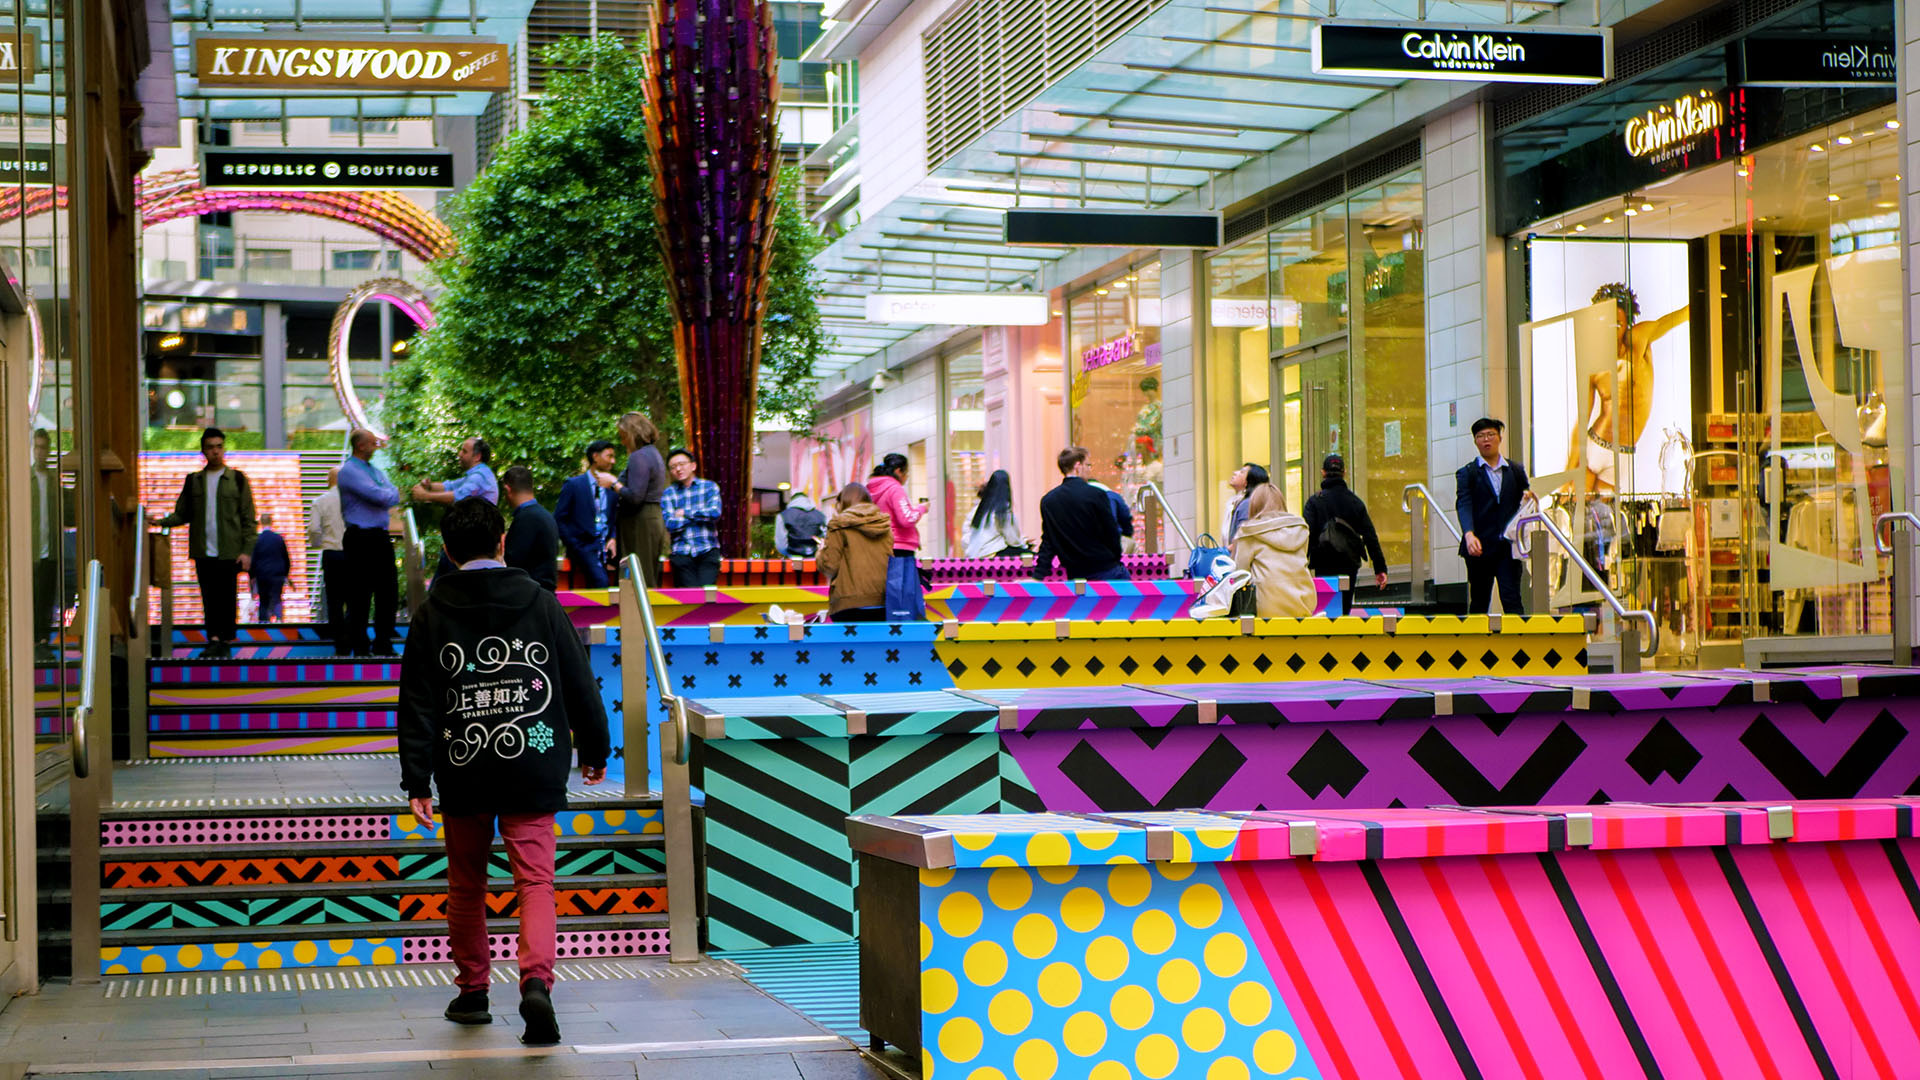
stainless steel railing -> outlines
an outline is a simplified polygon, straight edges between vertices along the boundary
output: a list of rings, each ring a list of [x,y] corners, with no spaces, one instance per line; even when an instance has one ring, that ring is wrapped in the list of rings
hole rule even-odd
[[[622,696],[629,705],[622,711],[625,719],[629,794],[635,794],[635,769],[643,779],[646,775],[645,754],[639,751],[650,735],[650,710],[643,703],[647,701],[646,673],[650,672],[671,720],[660,725],[661,796],[669,902],[669,961],[679,964],[700,960],[699,915],[703,897],[695,853],[689,758],[691,741],[685,700],[673,692],[659,629],[652,608],[642,564],[638,554],[629,554],[622,562],[619,588]],[[637,663],[632,654],[636,648],[646,651],[647,663]],[[666,746],[671,731],[673,747]]]
[[[129,726],[129,757],[136,760],[146,758],[148,750],[148,661],[151,651],[151,635],[149,588],[150,582],[150,552],[148,546],[148,529],[145,506],[136,505],[130,519],[134,526],[134,574],[129,606],[128,636],[126,653],[127,659]]]
[[[1619,619],[1620,667],[1621,672],[1638,672],[1641,658],[1657,651],[1659,636],[1658,622],[1651,612],[1643,609],[1628,609],[1607,584],[1602,574],[1584,559],[1564,532],[1543,512],[1537,510],[1521,514],[1516,521],[1516,527],[1523,530],[1535,524],[1560,546],[1569,562],[1579,570]],[[1551,583],[1545,565],[1546,548],[1536,550],[1533,568],[1534,607],[1537,613],[1549,613],[1551,609]],[[1636,620],[1645,622],[1647,629],[1647,642],[1644,650],[1640,648],[1638,631],[1630,624]]]
[[[1427,520],[1429,516],[1440,521],[1459,543],[1464,539],[1461,533],[1425,483],[1409,483],[1403,490],[1401,510],[1409,515],[1411,556],[1410,574],[1411,582],[1411,603],[1418,604],[1425,603],[1427,582],[1431,572]],[[1418,494],[1425,502],[1428,513],[1410,504],[1409,497]]]
[[[101,563],[91,559],[86,567],[83,599],[84,615],[80,680],[80,700],[72,715],[69,736],[71,764],[74,777],[84,779],[90,775],[90,726],[96,717],[101,655],[108,644],[102,637],[107,596]]]
[[[1176,530],[1189,553],[1195,550],[1194,541],[1168,502],[1162,490],[1153,481],[1145,481],[1140,484],[1135,493],[1134,506],[1140,513],[1145,514],[1145,497],[1150,491],[1165,513],[1166,518]]]
[[[1876,548],[1880,554],[1890,556],[1889,580],[1891,603],[1892,661],[1903,666],[1912,664],[1914,638],[1913,625],[1911,567],[1913,556],[1913,533],[1920,533],[1920,518],[1913,513],[1903,511],[1877,515],[1874,525]],[[1882,539],[1883,529],[1888,539]],[[1890,527],[1903,525],[1907,528]]]
[[[428,573],[425,565],[424,544],[416,520],[413,507],[409,505],[402,511],[402,561],[407,583],[407,608],[409,613],[417,611],[426,598]]]

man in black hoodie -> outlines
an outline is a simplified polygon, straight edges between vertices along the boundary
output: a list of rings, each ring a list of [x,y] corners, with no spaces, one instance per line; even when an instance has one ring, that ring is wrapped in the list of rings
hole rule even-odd
[[[398,721],[403,784],[416,820],[433,820],[432,786],[438,783],[448,859],[448,923],[460,994],[446,1009],[446,1018],[462,1025],[491,1023],[488,999],[490,959],[486,921],[488,862],[496,820],[511,863],[519,902],[522,1041],[534,1046],[560,1041],[550,994],[556,945],[554,814],[567,806],[567,778],[575,749],[586,785],[602,783],[611,744],[607,721],[583,644],[556,599],[521,570],[504,566],[505,523],[496,506],[480,497],[467,497],[455,504],[441,523],[445,550],[460,571],[440,575],[412,623],[402,667]]]
[[[1324,457],[1322,489],[1308,499],[1302,515],[1309,529],[1308,562],[1314,574],[1338,576],[1345,579],[1343,612],[1352,613],[1354,577],[1362,564],[1363,554],[1370,557],[1374,567],[1376,588],[1384,588],[1387,580],[1386,559],[1366,505],[1346,484],[1343,458],[1337,453]]]

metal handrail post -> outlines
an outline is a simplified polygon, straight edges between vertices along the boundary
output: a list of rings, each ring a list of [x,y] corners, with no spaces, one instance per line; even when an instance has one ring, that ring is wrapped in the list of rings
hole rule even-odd
[[[629,554],[622,563],[620,587],[623,702],[640,702],[637,709],[622,705],[630,733],[634,731],[633,714],[640,715],[640,742],[628,741],[630,785],[632,753],[644,744],[648,709],[645,681],[650,670],[669,718],[660,724],[661,792],[668,890],[669,958],[672,963],[688,963],[700,960],[699,911],[703,889],[699,888],[691,799],[690,744],[685,701],[672,692],[661,640],[638,554]],[[636,643],[627,634],[637,624],[642,633],[639,646],[647,652],[647,664],[633,664],[630,650]]]
[[[148,661],[151,651],[149,580],[146,513],[145,507],[137,505],[132,519],[136,528],[134,551],[134,582],[130,605],[127,649],[129,724],[129,759],[145,759],[148,752],[148,714],[149,704]]]
[[[426,573],[424,549],[412,506],[408,506],[402,514],[403,566],[407,582],[407,600],[409,613],[417,611],[424,602],[426,595]]]
[[[1618,638],[1621,648],[1620,670],[1624,672],[1638,672],[1640,657],[1657,652],[1659,637],[1658,623],[1652,613],[1643,609],[1628,609],[1613,592],[1599,572],[1581,556],[1573,543],[1559,527],[1540,510],[1522,513],[1516,520],[1517,527],[1523,529],[1530,525],[1535,525],[1560,545],[1570,563],[1578,569],[1620,619]],[[1646,623],[1649,638],[1644,650],[1639,649],[1638,634],[1625,626],[1627,621],[1636,619]],[[1550,604],[1539,609],[1539,613],[1550,614]],[[1536,598],[1541,585],[1535,583]],[[1629,646],[1634,646],[1630,655]]]
[[[1529,552],[1529,573],[1532,610],[1536,613],[1547,614],[1551,612],[1553,587],[1551,576],[1550,549],[1544,544],[1533,545]]]
[[[1911,666],[1913,655],[1913,531],[1920,531],[1920,518],[1910,512],[1895,512],[1878,515],[1875,520],[1875,546],[1881,554],[1890,556],[1889,582],[1891,603],[1892,662],[1902,666]],[[1897,526],[1887,529],[1891,544],[1882,541],[1882,529],[1888,525]]]
[[[1427,534],[1426,515],[1414,509],[1408,508],[1410,536],[1410,600],[1413,605],[1423,605],[1426,601],[1426,590],[1429,571],[1430,554]]]
[[[162,529],[154,537],[151,558],[153,566],[159,571],[153,577],[160,590],[160,625],[158,655],[162,659],[172,658],[174,611],[170,529]]]
[[[1135,509],[1145,512],[1144,497],[1150,491],[1159,503],[1167,520],[1172,523],[1184,543],[1189,554],[1195,550],[1193,539],[1157,484],[1151,481],[1144,481],[1137,487],[1134,503]]]
[[[72,981],[77,984],[99,982],[101,937],[100,904],[102,804],[105,798],[102,773],[112,765],[100,761],[103,746],[93,731],[101,688],[101,652],[108,646],[102,635],[106,624],[105,614],[110,598],[104,583],[101,562],[90,559],[84,574],[80,700],[71,717],[69,739],[72,776],[69,781],[69,852],[71,920]]]

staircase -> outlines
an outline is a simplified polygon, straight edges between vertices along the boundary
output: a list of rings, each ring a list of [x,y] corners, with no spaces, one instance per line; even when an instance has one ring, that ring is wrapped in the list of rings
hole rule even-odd
[[[421,826],[400,804],[395,769],[393,796],[295,797],[301,808],[195,807],[193,803],[244,801],[177,799],[118,804],[103,813],[100,974],[320,968],[446,962],[446,860],[436,825]],[[555,817],[559,832],[555,886],[561,959],[645,955],[667,951],[666,895],[659,801],[575,793],[569,809]],[[43,974],[68,973],[70,952],[65,816],[42,815],[41,959]],[[492,918],[512,919],[518,911],[504,848],[495,841],[487,905]],[[513,925],[490,925],[495,960],[512,960],[516,953]],[[261,803],[290,801],[262,796]],[[196,768],[169,764],[146,768]]]
[[[397,659],[326,658],[304,659],[168,659],[149,662],[148,722],[149,756],[155,759],[394,752],[400,665]]]

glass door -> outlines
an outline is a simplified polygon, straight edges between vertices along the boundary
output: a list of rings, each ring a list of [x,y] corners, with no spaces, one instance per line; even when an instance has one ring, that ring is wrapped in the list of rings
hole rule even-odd
[[[1274,411],[1271,480],[1285,494],[1288,511],[1300,514],[1306,498],[1319,489],[1322,459],[1331,452],[1346,455],[1350,426],[1349,372],[1347,343],[1345,339],[1283,353],[1273,358],[1271,400],[1281,404]]]

